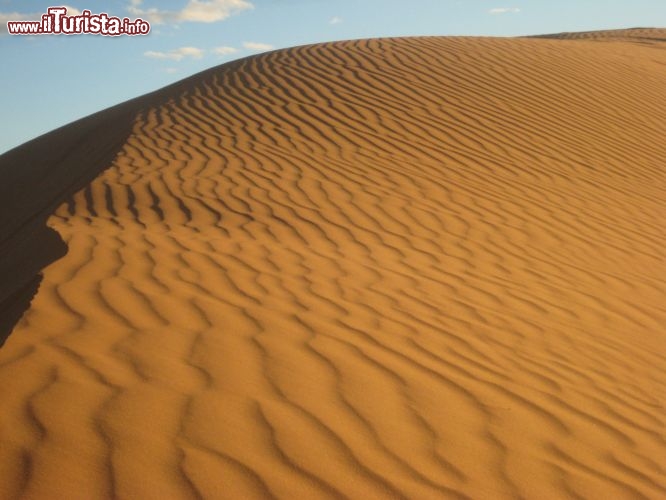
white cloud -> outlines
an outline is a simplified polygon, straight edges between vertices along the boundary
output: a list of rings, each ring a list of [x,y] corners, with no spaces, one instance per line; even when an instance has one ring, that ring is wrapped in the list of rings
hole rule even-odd
[[[502,8],[494,8],[489,10],[488,13],[496,15],[500,14],[513,13],[517,13],[521,11],[521,9],[519,8],[514,7],[510,8],[504,7],[500,7]]]
[[[193,47],[184,47],[176,50],[178,53],[184,55],[182,56],[190,57],[198,59],[203,57],[203,50]]]
[[[177,68],[173,67],[169,67],[165,69],[165,72],[169,74],[174,74],[178,72],[180,70]]]
[[[166,53],[168,52],[150,51],[145,51],[143,56],[156,59],[165,59],[180,60],[184,56],[177,54],[174,52]]]
[[[7,27],[7,21],[37,21],[41,19],[42,14],[47,13],[46,9],[44,12],[40,13],[0,12],[0,36],[8,34]],[[63,6],[67,9],[67,16],[81,15],[81,12],[79,9],[66,5]]]
[[[238,49],[233,47],[227,46],[221,46],[212,49],[213,53],[218,55],[223,56],[229,55],[238,52]]]
[[[264,51],[273,50],[274,48],[275,47],[269,44],[256,42],[243,42],[243,47],[246,49],[254,51]]]
[[[339,24],[343,22],[343,20],[342,18],[338,16],[335,16],[330,19],[329,24],[334,25]]]
[[[194,47],[183,47],[166,52],[154,51],[148,51],[144,52],[144,56],[147,57],[157,59],[179,61],[187,57],[198,59],[202,58],[204,54],[204,50]]]
[[[186,5],[180,10],[163,10],[155,7],[142,9],[143,0],[130,0],[127,10],[136,17],[140,17],[155,24],[159,24],[183,22],[190,22],[211,23],[221,21],[239,12],[253,8],[253,4],[246,0],[188,0]]]
[[[82,11],[76,8],[70,6],[64,5],[64,6],[67,10],[67,16],[72,16],[81,15]]]
[[[7,21],[20,20],[37,20],[40,18],[40,14],[23,14],[15,12],[7,13],[0,12],[0,35],[8,35],[7,25]]]

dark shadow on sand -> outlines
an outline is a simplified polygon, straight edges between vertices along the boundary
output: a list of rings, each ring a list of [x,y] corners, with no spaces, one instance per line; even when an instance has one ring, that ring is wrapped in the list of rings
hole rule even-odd
[[[36,276],[25,286],[7,298],[0,306],[0,347],[2,347],[15,326],[29,308],[32,300],[36,294],[43,278],[41,273]]]
[[[37,293],[43,268],[67,254],[67,246],[58,233],[47,226],[48,217],[72,195],[85,187],[110,166],[132,132],[136,118],[146,110],[156,108],[188,92],[192,80],[198,81],[206,73],[217,72],[221,68],[232,69],[243,63],[239,60],[197,74],[151,93],[138,97],[71,123],[26,143],[0,156],[0,345],[7,339]]]
[[[0,156],[0,347],[4,344],[16,325],[30,305],[39,288],[44,268],[67,254],[67,246],[58,233],[47,226],[48,217],[70,196],[87,185],[109,166],[131,133],[136,115],[141,108],[137,102],[133,100],[84,118],[39,137]]]

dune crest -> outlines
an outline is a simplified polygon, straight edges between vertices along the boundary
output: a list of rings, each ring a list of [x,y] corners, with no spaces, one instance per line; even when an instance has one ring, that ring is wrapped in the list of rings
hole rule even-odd
[[[28,227],[31,214],[41,214],[68,247],[66,255],[49,254],[40,285],[31,266],[6,287],[8,297],[32,282],[31,303],[0,352],[0,498],[63,498],[658,498],[666,496],[665,211],[666,47],[663,30],[630,30],[574,39],[407,38],[337,42],[276,51],[218,67],[50,134],[0,158],[0,176],[29,164],[50,172],[46,147],[60,138],[67,161],[44,183],[36,173],[29,205],[5,204],[22,217],[6,227]],[[12,231],[6,230],[0,252],[12,250]]]

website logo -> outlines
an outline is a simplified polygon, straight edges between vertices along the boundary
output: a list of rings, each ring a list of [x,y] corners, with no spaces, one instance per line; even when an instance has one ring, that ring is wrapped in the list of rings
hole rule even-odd
[[[89,34],[107,36],[120,36],[125,35],[132,36],[150,34],[150,23],[140,18],[132,20],[126,17],[121,18],[104,13],[94,14],[89,10],[83,10],[80,14],[68,16],[66,7],[49,7],[46,13],[42,15],[40,20],[25,20],[7,21],[8,33],[12,35],[66,35]]]

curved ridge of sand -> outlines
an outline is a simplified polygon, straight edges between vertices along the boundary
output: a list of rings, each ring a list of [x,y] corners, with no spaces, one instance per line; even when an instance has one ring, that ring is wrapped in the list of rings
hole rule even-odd
[[[20,185],[34,188],[31,201],[4,203],[27,222],[73,190],[72,168],[94,180],[59,204],[47,223],[69,247],[64,258],[53,253],[31,305],[0,352],[0,498],[421,498],[659,498],[666,495],[665,384],[664,159],[666,155],[666,52],[663,44],[625,43],[626,33],[585,40],[452,38],[377,39],[322,44],[272,52],[209,70],[171,87],[52,133],[0,158],[0,176],[29,166],[35,171]],[[13,239],[5,230],[0,251],[10,251]],[[63,155],[51,155],[48,144],[61,144]]]
[[[632,28],[621,30],[610,30],[579,32],[569,32],[534,36],[530,38],[546,38],[576,40],[596,40],[605,42],[609,41],[622,42],[633,42],[647,44],[658,44],[666,41],[666,29],[648,28]]]

